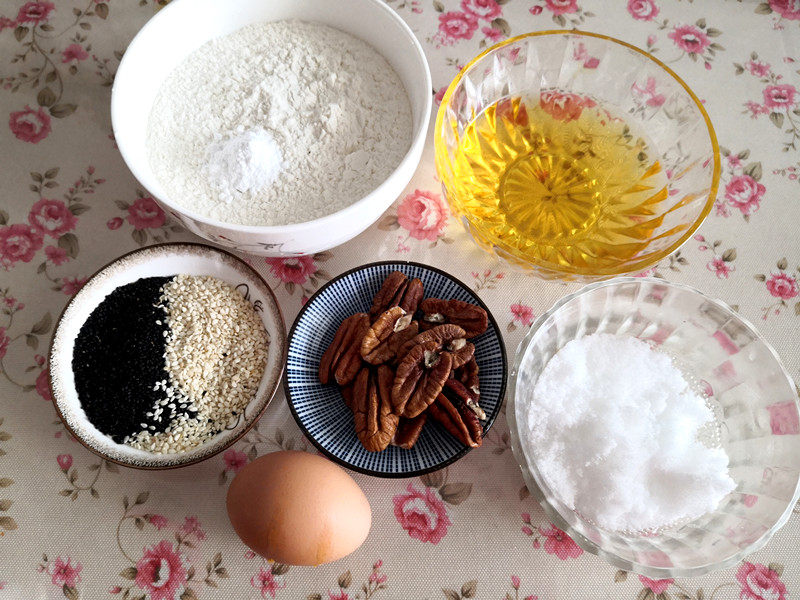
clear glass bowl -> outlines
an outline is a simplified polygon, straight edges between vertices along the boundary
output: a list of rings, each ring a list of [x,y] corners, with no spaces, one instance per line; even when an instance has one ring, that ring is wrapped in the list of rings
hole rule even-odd
[[[584,550],[598,555],[615,566],[653,578],[688,577],[731,566],[750,553],[762,547],[789,518],[800,494],[800,417],[796,387],[774,350],[749,323],[738,316],[729,306],[690,287],[658,279],[626,277],[592,284],[560,300],[536,321],[519,346],[510,379],[507,413],[513,451],[532,496],[542,505],[548,518],[572,537]],[[528,400],[546,363],[566,342],[594,333],[608,333],[635,337],[657,344],[658,349],[669,354],[688,380],[707,396],[718,417],[720,443],[730,458],[729,472],[737,487],[722,500],[717,510],[685,524],[662,530],[658,534],[632,535],[602,529],[586,521],[552,495],[537,468],[535,450],[524,445]]]
[[[592,281],[642,271],[679,248],[690,237],[710,211],[717,192],[720,169],[719,150],[713,127],[703,106],[693,92],[671,69],[641,49],[607,36],[575,31],[542,31],[515,37],[489,48],[465,66],[446,91],[438,111],[434,133],[436,166],[448,203],[476,242],[484,249],[507,262],[514,269],[529,270],[546,279]],[[658,226],[636,238],[626,238],[629,229],[616,235],[619,226],[609,219],[595,230],[578,229],[557,243],[541,232],[545,244],[555,244],[535,259],[521,253],[519,244],[511,244],[494,233],[465,205],[476,195],[458,192],[458,182],[471,179],[457,176],[457,150],[470,123],[488,107],[504,98],[536,98],[547,92],[593,100],[601,107],[612,106],[615,113],[650,138],[650,158],[657,158],[665,178],[668,196],[654,207],[647,207],[632,218]],[[577,207],[574,196],[565,202],[557,195],[552,218],[557,219]],[[490,195],[479,209],[490,216],[500,203]],[[589,235],[590,243],[583,245],[579,237]],[[585,222],[593,224],[600,211]]]

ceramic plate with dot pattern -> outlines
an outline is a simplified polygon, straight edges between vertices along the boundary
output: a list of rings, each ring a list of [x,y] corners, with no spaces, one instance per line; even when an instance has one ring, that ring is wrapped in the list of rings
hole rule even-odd
[[[345,318],[358,312],[368,312],[374,297],[388,274],[397,269],[409,277],[422,279],[426,297],[461,300],[479,305],[489,313],[489,326],[486,332],[471,340],[476,346],[475,356],[480,370],[481,405],[487,414],[483,432],[488,432],[500,410],[504,396],[507,371],[505,348],[497,324],[486,306],[467,286],[443,271],[418,263],[390,261],[369,264],[342,274],[321,288],[306,304],[295,321],[290,332],[285,384],[287,401],[299,426],[320,451],[343,466],[367,474],[382,477],[412,477],[442,468],[460,458],[470,450],[430,419],[426,424],[418,441],[411,450],[391,446],[379,453],[367,452],[357,439],[351,411],[346,407],[337,386],[320,384],[317,375],[320,358],[332,340],[339,325]]]

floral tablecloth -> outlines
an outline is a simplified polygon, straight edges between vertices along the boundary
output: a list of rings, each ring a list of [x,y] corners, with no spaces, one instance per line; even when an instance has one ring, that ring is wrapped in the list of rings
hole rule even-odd
[[[159,241],[195,239],[167,217],[131,176],[115,147],[109,116],[110,85],[126,44],[159,6],[152,0],[3,0],[0,4],[0,178],[0,512],[0,598],[241,599],[549,599],[604,598],[648,600],[771,600],[800,597],[800,517],[794,516],[765,548],[734,568],[696,579],[655,581],[621,572],[588,554],[548,522],[528,494],[511,454],[506,422],[501,415],[482,447],[443,471],[410,480],[382,480],[354,475],[371,502],[375,521],[369,539],[357,552],[335,563],[315,568],[288,567],[255,557],[235,538],[224,511],[225,492],[233,474],[256,456],[281,448],[311,448],[292,421],[281,390],[256,429],[230,450],[197,466],[166,472],[138,472],[101,461],[65,434],[50,403],[45,358],[55,317],[92,271],[126,251]],[[695,286],[730,303],[764,332],[796,379],[800,373],[800,272],[800,69],[800,3],[796,0],[683,0],[388,0],[422,41],[432,68],[437,101],[461,65],[490,43],[531,30],[578,28],[615,36],[647,49],[677,71],[705,102],[724,150],[722,182],[714,210],[695,237],[651,273]],[[353,241],[332,251],[297,259],[250,259],[277,293],[289,324],[306,298],[332,276],[373,258],[402,258],[438,265],[470,284],[494,311],[511,354],[534,317],[577,286],[545,282],[507,270],[476,248],[450,216],[435,180],[430,139],[420,167],[408,189],[376,224]],[[654,106],[664,100],[652,86],[639,91]],[[580,55],[585,69],[595,68],[597,59]]]

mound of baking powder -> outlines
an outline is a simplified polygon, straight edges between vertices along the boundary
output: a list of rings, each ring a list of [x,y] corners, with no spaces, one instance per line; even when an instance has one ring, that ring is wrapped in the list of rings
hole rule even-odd
[[[536,383],[528,409],[526,441],[540,471],[551,490],[564,504],[605,529],[632,532],[652,530],[713,511],[735,485],[728,473],[728,456],[722,448],[707,446],[702,439],[704,431],[714,423],[714,416],[702,396],[692,390],[670,358],[639,339],[606,334],[594,334],[569,342],[550,359]]]
[[[155,100],[148,123],[147,148],[153,170],[172,200],[188,209],[225,222],[252,225],[281,225],[311,220],[338,211],[371,192],[398,166],[411,144],[412,118],[408,97],[400,79],[382,55],[362,40],[327,26],[291,20],[251,25],[205,44],[189,55],[164,81]]]

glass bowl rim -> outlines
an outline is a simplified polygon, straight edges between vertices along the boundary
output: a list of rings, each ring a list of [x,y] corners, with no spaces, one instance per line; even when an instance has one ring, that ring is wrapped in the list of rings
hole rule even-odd
[[[550,316],[575,299],[599,288],[616,286],[629,283],[648,283],[662,285],[698,296],[725,311],[767,348],[789,386],[795,390],[796,385],[774,348],[749,321],[737,313],[724,301],[711,297],[692,286],[653,277],[620,277],[589,284],[572,293],[562,297],[536,319],[517,347],[507,386],[506,418],[508,423],[512,453],[531,495],[543,509],[547,518],[556,526],[572,538],[582,549],[603,559],[613,566],[655,579],[679,577],[694,577],[733,566],[746,556],[764,547],[778,530],[789,520],[800,497],[800,477],[796,484],[791,500],[774,524],[756,540],[734,553],[726,559],[689,568],[657,567],[624,559],[613,552],[605,549],[575,530],[549,501],[539,486],[540,475],[533,465],[529,465],[521,446],[518,425],[515,412],[516,406],[517,379],[522,361],[532,340]],[[794,396],[795,407],[800,411],[800,398]]]
[[[442,144],[440,133],[444,122],[444,113],[458,85],[468,70],[486,56],[506,46],[530,37],[559,36],[582,36],[600,39],[622,46],[639,54],[659,67],[676,81],[690,97],[705,122],[712,149],[714,164],[709,190],[705,205],[698,216],[681,236],[667,248],[631,265],[597,269],[590,274],[580,272],[571,266],[560,266],[556,268],[548,264],[535,265],[555,272],[589,278],[610,277],[643,271],[679,249],[701,225],[710,213],[716,199],[721,172],[720,150],[716,133],[710,118],[701,101],[686,82],[665,63],[635,45],[607,35],[579,30],[553,29],[525,33],[504,40],[486,49],[470,60],[458,73],[448,86],[438,108],[434,128],[434,157]]]

